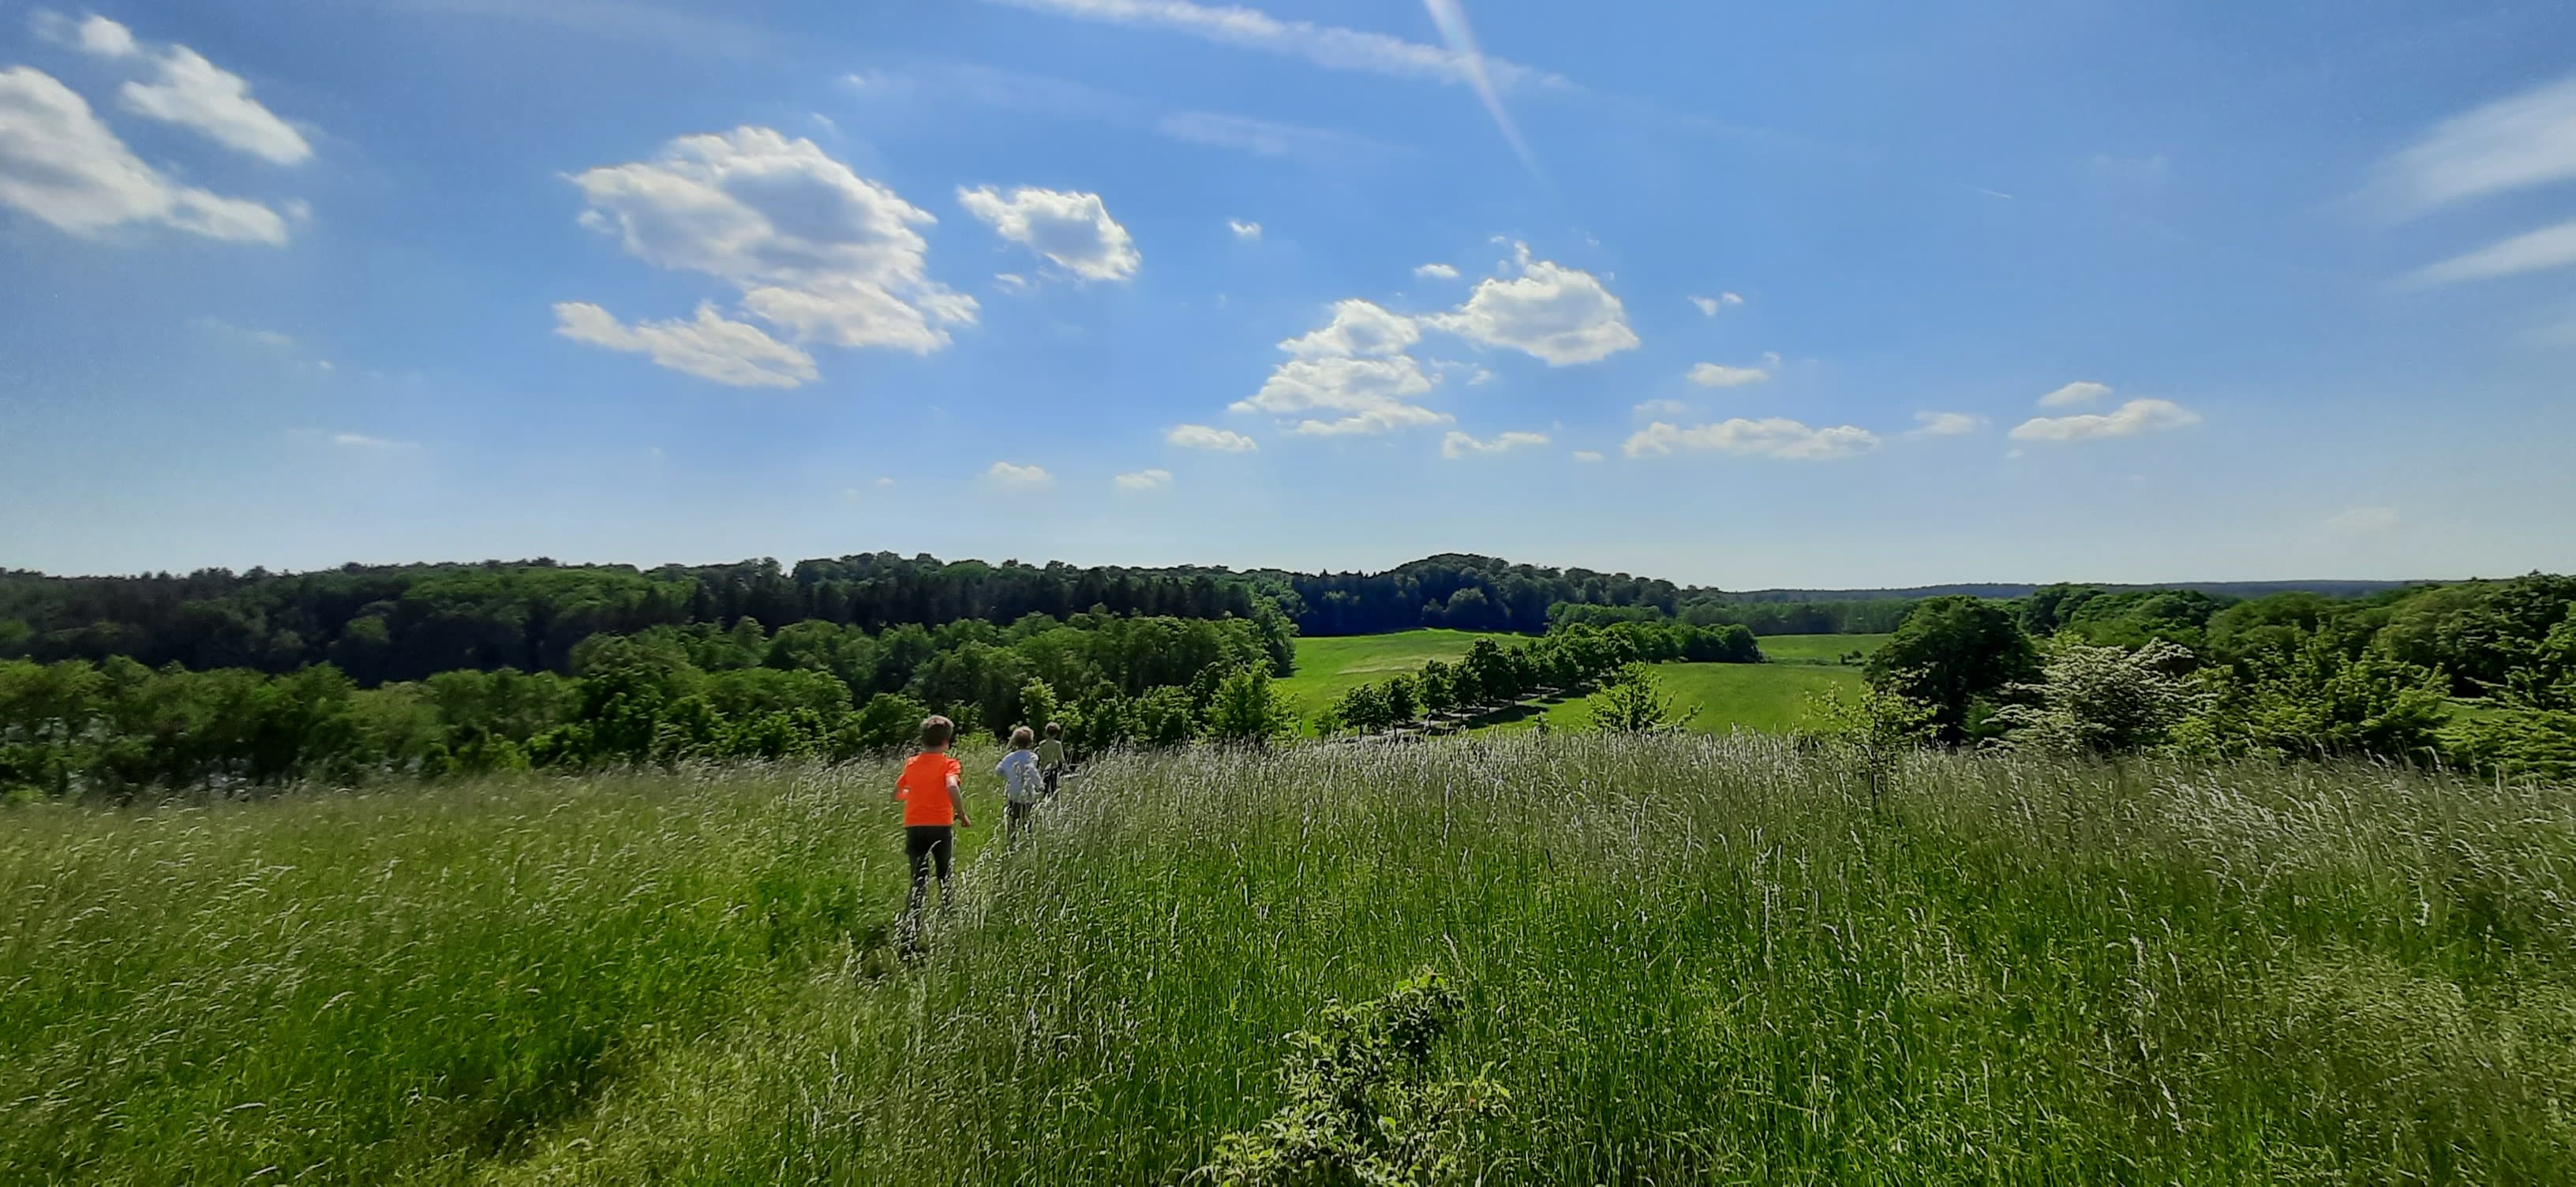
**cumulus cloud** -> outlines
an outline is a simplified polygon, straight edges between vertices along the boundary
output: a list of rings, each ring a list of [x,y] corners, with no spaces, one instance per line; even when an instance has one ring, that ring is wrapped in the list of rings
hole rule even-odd
[[[782,329],[800,342],[932,352],[950,344],[948,325],[974,322],[977,302],[926,278],[926,242],[915,228],[936,220],[882,185],[859,177],[807,139],[788,137],[770,128],[742,127],[727,133],[684,136],[670,142],[655,160],[592,168],[569,178],[589,200],[580,223],[616,238],[627,252],[657,267],[710,274],[740,289],[742,310]],[[811,363],[782,367],[788,355],[758,348],[759,372],[810,379]],[[685,369],[657,354],[662,365]]]
[[[1413,274],[1417,277],[1435,279],[1456,279],[1460,272],[1453,266],[1446,263],[1434,262],[1420,265],[1413,269]]]
[[[1666,422],[1656,422],[1629,436],[1622,449],[1628,457],[1661,456],[1680,450],[1712,451],[1789,460],[1835,460],[1875,450],[1880,443],[1876,435],[1851,425],[1815,429],[1793,419],[1777,417],[1756,420],[1740,418],[1685,428]]]
[[[1702,387],[1721,388],[1742,386],[1764,382],[1770,377],[1770,372],[1761,368],[1738,367],[1702,362],[1695,365],[1687,374],[1689,381]]]
[[[1167,488],[1172,484],[1173,476],[1169,471],[1157,468],[1151,468],[1140,471],[1116,475],[1112,481],[1116,488],[1127,491],[1149,491]]]
[[[2015,440],[2066,441],[2123,436],[2179,428],[2199,423],[2201,416],[2172,402],[2160,399],[2134,399],[2105,414],[2083,414],[2051,418],[2035,418],[2025,421],[2010,431],[2009,436]]]
[[[1623,304],[1590,273],[1531,258],[1526,245],[1514,245],[1521,274],[1513,279],[1489,278],[1478,284],[1467,302],[1452,312],[1422,316],[1421,323],[1488,345],[1520,350],[1557,366],[1595,361],[1639,345],[1639,340],[1626,323]]]
[[[1740,295],[1730,291],[1721,293],[1714,297],[1691,295],[1687,299],[1706,316],[1714,317],[1722,308],[1740,305],[1745,301]]]
[[[247,82],[180,44],[150,49],[138,42],[124,25],[94,14],[76,23],[58,14],[40,11],[34,24],[38,35],[100,58],[148,60],[155,76],[151,82],[126,82],[119,92],[123,105],[134,113],[186,127],[234,149],[280,164],[297,164],[311,157],[311,146],[301,133],[251,96]]]
[[[2576,220],[2519,235],[2422,269],[2412,279],[2419,284],[2443,284],[2491,278],[2576,264]]]
[[[2041,396],[2037,402],[2044,407],[2062,407],[2088,404],[2111,395],[2114,389],[2108,385],[2089,381],[2078,381],[2068,383]]]
[[[1974,432],[1984,423],[1984,418],[1973,414],[1949,412],[1921,411],[1914,414],[1919,426],[1906,432],[1910,436],[1941,436],[1962,435]]]
[[[1371,356],[1397,354],[1419,341],[1420,331],[1414,319],[1393,313],[1364,299],[1347,299],[1333,304],[1333,318],[1325,327],[1280,343],[1279,348],[1295,356],[1308,357],[1362,355]]]
[[[1011,490],[1027,490],[1042,489],[1052,484],[1052,477],[1044,468],[1033,464],[1021,465],[996,460],[986,472],[987,479],[1001,488]]]
[[[1480,53],[1409,41],[1390,35],[1278,18],[1250,7],[1202,5],[1185,0],[996,0],[1009,5],[1089,21],[1155,28],[1214,43],[1299,58],[1321,68],[1473,86],[1481,79],[1502,90],[1523,87],[1571,89],[1564,78]]]
[[[625,325],[597,304],[567,301],[554,305],[559,336],[606,349],[644,354],[660,366],[724,385],[793,388],[819,377],[812,357],[794,347],[777,341],[755,326],[723,317],[711,303],[701,303],[693,321],[671,320]]]
[[[1234,411],[1285,414],[1317,410],[1360,412],[1400,402],[1429,391],[1437,381],[1410,356],[1399,354],[1381,359],[1338,356],[1293,359],[1278,366],[1256,394],[1233,405]]]
[[[1005,198],[990,187],[959,188],[958,201],[971,214],[990,225],[1004,239],[1027,248],[1084,280],[1122,281],[1133,276],[1142,262],[1126,229],[1111,218],[1098,194],[1019,187]]]
[[[1449,460],[1460,460],[1473,455],[1499,454],[1522,448],[1543,446],[1549,443],[1550,437],[1540,433],[1520,431],[1507,431],[1487,440],[1480,440],[1462,431],[1452,430],[1444,436],[1441,446],[1442,456]]]
[[[1572,453],[1573,460],[1583,463],[1598,463],[1605,460],[1605,456],[1602,452],[1593,450],[1577,450]]]
[[[2375,534],[2390,531],[2401,525],[2401,518],[2395,509],[2383,506],[2364,506],[2350,509],[2328,518],[2321,525],[2325,530],[2339,535],[2352,536]]]
[[[1454,416],[1412,404],[1390,402],[1365,407],[1349,415],[1333,419],[1308,419],[1297,422],[1291,430],[1297,434],[1314,436],[1373,435],[1409,428],[1454,423]]]
[[[1260,223],[1241,220],[1230,219],[1227,224],[1236,238],[1244,240],[1258,240],[1262,237],[1263,229]]]
[[[2442,122],[2382,164],[2376,188],[2380,203],[2399,215],[2414,215],[2445,204],[2576,178],[2576,75],[2487,104]]]
[[[1229,430],[1204,425],[1182,424],[1167,431],[1165,438],[1167,442],[1178,447],[1230,453],[1255,451],[1258,444],[1249,436]]]
[[[160,224],[219,240],[282,245],[288,240],[286,221],[265,205],[175,183],[136,155],[96,117],[86,100],[51,76],[26,66],[0,70],[0,201],[68,234],[90,237],[128,223]]]

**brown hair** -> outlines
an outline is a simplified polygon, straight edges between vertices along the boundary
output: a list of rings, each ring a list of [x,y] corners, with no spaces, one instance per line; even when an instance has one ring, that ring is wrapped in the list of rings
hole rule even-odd
[[[1015,728],[1010,737],[1010,743],[1014,750],[1031,748],[1035,743],[1035,733],[1030,727],[1023,725]]]
[[[925,748],[937,748],[946,746],[953,739],[955,726],[946,716],[932,715],[923,720],[920,727],[921,745]]]
[[[1060,738],[1062,731],[1062,726],[1055,722],[1048,722],[1044,728],[1046,735],[1051,738]]]

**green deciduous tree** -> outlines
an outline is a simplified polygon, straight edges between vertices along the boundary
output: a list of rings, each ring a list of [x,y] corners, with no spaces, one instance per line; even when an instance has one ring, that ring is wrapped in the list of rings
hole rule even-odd
[[[2036,674],[2036,653],[2030,640],[2007,608],[1971,597],[1948,596],[1928,599],[1915,606],[1888,642],[1868,660],[1867,675],[1873,686],[1931,707],[1937,739],[1953,745],[1968,738],[1972,705]]]

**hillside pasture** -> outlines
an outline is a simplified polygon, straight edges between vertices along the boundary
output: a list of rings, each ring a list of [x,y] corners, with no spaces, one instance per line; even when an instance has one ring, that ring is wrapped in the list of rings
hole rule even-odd
[[[1753,734],[1632,739],[1566,734],[1375,747],[1206,748],[1110,756],[1039,816],[1031,844],[969,850],[960,907],[932,919],[928,958],[908,964],[886,942],[903,891],[887,764],[486,780],[382,795],[304,794],[200,808],[11,810],[0,841],[0,1182],[554,1184],[1176,1183],[1282,1108],[1285,1035],[1428,969],[1465,998],[1432,1059],[1440,1076],[1482,1075],[1510,1095],[1461,1135],[1459,1180],[1486,1183],[2576,1182],[2576,905],[2576,812],[2564,790],[2338,765],[2067,764],[2018,755],[1911,755],[1877,804],[1840,755]],[[969,761],[971,807],[997,817],[987,757]]]
[[[1834,687],[1857,690],[1863,682],[1858,668],[1809,663],[1774,663],[1759,664],[1667,663],[1652,668],[1676,709],[1699,707],[1682,725],[1699,733],[1724,734],[1739,729],[1776,733],[1792,731],[1811,724],[1807,695]],[[1590,729],[1593,695],[1555,702],[1534,713],[1482,728],[1497,731],[1530,730],[1543,718],[1551,731]]]

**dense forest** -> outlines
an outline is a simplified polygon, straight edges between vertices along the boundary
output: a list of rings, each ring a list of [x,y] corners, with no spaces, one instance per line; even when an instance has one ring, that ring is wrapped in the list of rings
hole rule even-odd
[[[2048,585],[2021,597],[1748,601],[1651,580],[1445,554],[1372,576],[1104,569],[874,557],[649,571],[543,562],[128,578],[0,577],[0,791],[52,798],[509,768],[813,753],[840,757],[899,743],[933,709],[985,730],[1058,718],[1082,747],[1275,735],[1288,716],[1268,680],[1291,670],[1300,630],[1435,625],[1529,632],[1533,642],[1490,652],[1472,676],[1441,665],[1372,686],[1331,712],[1327,727],[1384,728],[1420,712],[1594,681],[1614,666],[1664,660],[1760,662],[1755,634],[1800,631],[1894,632],[1872,659],[1861,724],[1948,745],[2067,745],[2100,753],[2174,745],[2219,755],[2351,755],[2576,776],[2576,578],[2549,576],[2382,589],[2352,598],[2290,591],[2247,600],[2201,590]]]

